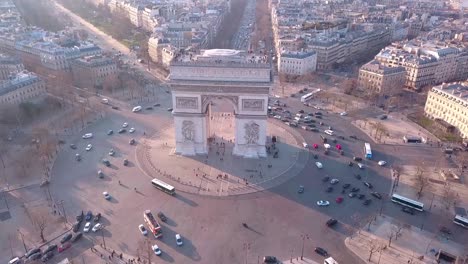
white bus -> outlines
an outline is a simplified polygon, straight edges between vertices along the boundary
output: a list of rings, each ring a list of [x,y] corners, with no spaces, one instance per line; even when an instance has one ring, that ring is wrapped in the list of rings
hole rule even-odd
[[[372,158],[372,151],[369,143],[365,143],[364,149],[365,157],[365,158],[370,159]]]
[[[465,228],[468,228],[468,218],[460,216],[461,215],[456,215],[453,221],[456,224],[461,226]]]
[[[306,94],[301,97],[301,102],[305,103],[306,102],[311,99],[312,99],[315,94],[321,91],[321,89],[318,89],[310,93]]]
[[[391,199],[393,203],[394,202],[400,204],[404,206],[412,208],[419,211],[423,211],[424,204],[420,202],[413,200],[410,199],[397,194],[393,194]]]
[[[153,186],[161,190],[162,191],[167,193],[171,195],[175,195],[175,188],[172,186],[162,181],[157,179],[153,179],[151,182]]]

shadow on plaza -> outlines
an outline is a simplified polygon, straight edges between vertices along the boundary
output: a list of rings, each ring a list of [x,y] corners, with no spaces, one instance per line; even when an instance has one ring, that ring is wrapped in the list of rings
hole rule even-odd
[[[182,246],[177,246],[175,239],[175,234],[178,234],[166,225],[164,225],[163,228],[163,233],[164,235],[162,240],[160,241],[162,242],[167,246],[172,248],[179,253],[189,258],[193,261],[201,261],[201,256],[199,255],[195,246],[188,238],[182,236],[183,244]],[[163,260],[165,256],[171,257],[164,253],[163,251],[163,256],[162,254]],[[169,262],[173,262],[173,259],[172,261]]]

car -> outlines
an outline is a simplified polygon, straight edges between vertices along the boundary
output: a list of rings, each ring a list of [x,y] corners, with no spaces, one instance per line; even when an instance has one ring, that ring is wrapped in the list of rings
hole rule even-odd
[[[93,221],[95,222],[99,222],[101,218],[101,213],[98,213],[94,216]]]
[[[305,142],[302,143],[302,144],[304,148],[308,148],[308,144]]]
[[[326,225],[329,227],[331,227],[337,224],[339,222],[335,219],[331,218],[332,219],[327,220]]]
[[[355,174],[354,177],[359,180],[361,179],[361,176],[359,174]]]
[[[119,129],[118,133],[121,134],[126,132],[126,129],[122,128],[120,129]]]
[[[111,163],[108,161],[110,160],[104,159],[102,161],[103,165],[104,164],[108,167],[110,167]]]
[[[78,161],[81,161],[81,157],[80,154],[76,153],[75,155],[75,159]]]
[[[319,145],[314,143],[313,146],[314,149],[318,149],[319,147]]]
[[[77,148],[75,144],[70,144],[70,148],[72,149],[76,149]]]
[[[354,187],[351,189],[351,192],[359,192],[360,188]]]
[[[383,114],[381,115],[380,116],[379,114],[378,119],[383,120],[387,119],[389,117],[387,115]]]
[[[316,115],[317,120],[318,119],[322,119],[322,116],[320,115]]]
[[[123,161],[123,165],[126,166],[128,166],[129,162],[127,159],[124,159]]]
[[[83,221],[84,215],[82,210],[81,214],[80,214],[75,217],[77,222],[81,223],[82,219]]]
[[[57,245],[55,244],[51,244],[47,246],[48,247],[44,249],[43,252],[44,254],[51,251],[55,250],[57,247]]]
[[[330,178],[331,177],[325,176],[327,177],[323,177],[322,180],[324,182],[328,182]]]
[[[158,212],[157,216],[159,217],[162,222],[166,222],[167,221],[167,217],[165,216],[163,212]]]
[[[280,120],[282,119],[282,116],[280,115],[274,115],[273,118]]]
[[[133,112],[135,113],[141,111],[142,109],[142,107],[141,106],[137,106],[133,108],[132,111]]]
[[[124,128],[128,127],[128,123],[126,122],[124,122],[122,126]]]
[[[161,104],[157,103],[153,105],[155,107],[159,107],[160,105]]]
[[[368,199],[364,201],[363,204],[363,205],[367,205],[366,206],[370,204],[372,201],[371,199]]]
[[[319,200],[318,202],[317,200],[317,205],[320,206],[328,206],[330,204],[329,201]]]
[[[445,234],[450,235],[452,234],[451,230],[444,226],[441,226],[439,230],[440,232]]]
[[[72,238],[72,234],[71,233],[67,233],[66,235],[61,238],[60,243],[62,244],[68,241]]]
[[[152,247],[152,249],[155,254],[155,255],[159,256],[163,253],[162,252],[159,247],[155,244],[156,245],[152,245],[151,249]]]
[[[314,250],[316,253],[325,257],[328,256],[328,252],[324,249],[320,247],[316,247]]]
[[[91,228],[91,223],[89,222],[87,222],[84,227],[83,232],[88,233]]]
[[[35,260],[39,260],[41,258],[42,254],[41,252],[36,252],[38,253],[33,254],[30,256],[28,258],[29,261]]]
[[[347,112],[342,112],[341,111],[340,116],[346,116],[347,114]]]
[[[358,200],[359,199],[361,200],[365,198],[365,194],[359,194],[358,196]]]
[[[263,263],[278,263],[278,259],[276,257],[272,256],[264,256],[263,261]]]
[[[103,195],[106,200],[110,200],[111,198],[110,194],[106,191],[105,192],[104,190]]]
[[[305,113],[304,110],[302,110],[302,109],[297,112],[300,114],[304,114]]]
[[[343,187],[342,185],[343,189],[346,189],[350,187],[351,185],[347,183],[348,184],[344,184]]]
[[[322,113],[317,111],[318,112],[315,112],[316,117],[318,115],[322,115]]]
[[[148,106],[144,108],[147,110],[153,110],[153,107],[152,106]]]
[[[357,163],[357,165],[360,169],[364,169],[364,165],[361,163]]]
[[[373,187],[373,185],[368,182],[363,182],[364,185],[370,189],[374,188]]]
[[[414,215],[415,212],[414,209],[404,206],[402,207],[402,211],[409,214]]]
[[[336,199],[336,203],[341,203],[343,201],[343,197],[337,197]]]
[[[348,164],[348,166],[352,167],[353,166],[353,162],[350,161]]]
[[[317,161],[316,163],[315,161],[315,163],[318,169],[319,167],[319,169],[323,168],[323,164],[322,163]]]
[[[324,148],[326,149],[330,149],[331,148],[330,144],[324,144]]]
[[[353,135],[348,136],[353,139],[357,140],[357,136]]]
[[[93,137],[93,134],[91,133],[87,133],[83,135],[82,138],[85,139],[89,139]]]
[[[175,238],[177,246],[181,246],[183,245],[183,241],[180,234],[175,234]]]
[[[69,242],[68,242],[61,244],[58,248],[58,252],[60,253],[71,247],[71,243]]]
[[[91,220],[93,216],[91,211],[87,211],[85,218],[86,221],[90,221]]]
[[[103,226],[101,223],[97,223],[97,224],[93,226],[92,231],[95,232],[96,232],[102,229],[103,227]]]
[[[113,134],[113,130],[108,130],[107,133],[107,135],[112,135]]]
[[[81,238],[83,234],[81,232],[77,232],[72,238],[70,241],[73,243],[77,241]]]
[[[42,251],[41,250],[40,248],[35,248],[30,250],[25,254],[26,259],[27,258],[28,258],[33,255]]]
[[[52,251],[50,251],[46,253],[45,252],[41,259],[42,262],[45,262],[49,260],[54,256],[54,252]]]
[[[380,160],[378,163],[379,166],[383,166],[387,164],[387,162],[386,161]]]
[[[112,106],[111,108],[115,110],[118,110],[120,108],[116,106]]]
[[[98,170],[98,176],[99,178],[103,178],[104,177],[104,173],[100,170]]]
[[[303,193],[304,191],[304,186],[300,185],[298,189],[298,193]]]
[[[357,194],[352,192],[347,195],[351,198],[354,198],[356,195]]]
[[[331,180],[330,183],[330,184],[334,184],[332,185],[339,183],[339,180],[335,178]]]
[[[82,222],[75,222],[72,227],[72,231],[76,233],[77,232],[78,232],[80,228],[80,223]]]
[[[135,127],[134,129],[133,127],[129,129],[129,133],[134,133],[135,131]]]
[[[382,195],[380,193],[376,192],[371,192],[371,195],[378,199],[382,199]]]
[[[92,148],[93,147],[92,144],[88,144],[86,148],[85,147],[86,151],[90,151]]]
[[[131,139],[129,142],[130,145],[134,145],[136,143],[135,139]]]
[[[142,235],[146,236],[148,233],[148,232],[144,226],[143,224],[140,224],[138,227],[139,230]]]
[[[109,154],[108,152],[109,156],[114,156],[115,154],[115,153],[114,149],[110,149]]]
[[[173,110],[173,108],[167,108],[168,113],[169,112],[172,112]]]

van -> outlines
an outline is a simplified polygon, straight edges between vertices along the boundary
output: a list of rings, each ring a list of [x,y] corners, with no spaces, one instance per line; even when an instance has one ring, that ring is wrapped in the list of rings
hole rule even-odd
[[[132,111],[133,112],[138,112],[142,110],[142,107],[141,106],[137,106],[133,108]]]

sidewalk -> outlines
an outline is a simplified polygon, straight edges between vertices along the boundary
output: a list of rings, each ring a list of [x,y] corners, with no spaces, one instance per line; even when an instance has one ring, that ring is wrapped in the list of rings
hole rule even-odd
[[[293,260],[289,259],[281,261],[281,263],[285,264],[289,263],[298,264],[319,264],[319,263],[305,257],[301,260],[300,256],[292,259]]]

